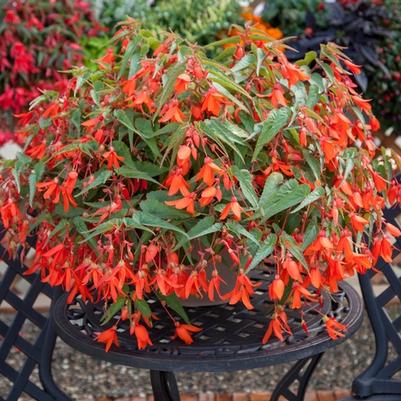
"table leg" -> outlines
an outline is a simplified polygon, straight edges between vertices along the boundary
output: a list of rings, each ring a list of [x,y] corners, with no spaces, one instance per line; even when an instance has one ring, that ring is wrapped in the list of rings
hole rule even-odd
[[[39,367],[39,377],[44,389],[57,401],[72,401],[56,384],[52,374],[52,366],[53,354],[56,343],[57,335],[53,318],[51,310],[47,324],[44,344],[41,350],[41,355]],[[52,308],[57,298],[62,294],[61,290],[58,288],[54,290],[52,301]]]
[[[152,370],[150,373],[151,383],[155,401],[180,401],[180,397],[178,388],[175,376],[173,372],[157,371]]]
[[[278,384],[275,389],[270,400],[271,401],[303,401],[309,381],[313,373],[323,354],[323,353],[312,357],[303,359],[297,362],[285,375]]]

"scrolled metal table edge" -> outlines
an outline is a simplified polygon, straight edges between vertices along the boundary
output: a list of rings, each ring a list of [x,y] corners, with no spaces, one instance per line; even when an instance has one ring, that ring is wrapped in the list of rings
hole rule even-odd
[[[340,344],[352,336],[361,326],[364,308],[362,298],[350,284],[342,282],[340,288],[348,303],[345,318],[340,322],[348,326],[345,336],[334,341],[325,333],[321,333],[303,344],[292,344],[286,345],[285,359],[282,353],[274,354],[268,350],[264,351],[262,346],[257,354],[239,354],[234,358],[199,358],[186,363],[179,359],[179,364],[173,354],[168,358],[163,355],[154,354],[153,360],[149,354],[138,351],[133,355],[125,352],[118,348],[112,348],[107,354],[101,345],[83,333],[70,322],[66,315],[67,304],[66,299],[66,294],[58,298],[52,308],[52,317],[57,334],[65,343],[77,350],[95,358],[117,364],[150,370],[151,383],[155,401],[180,401],[180,396],[174,372],[185,371],[198,371],[211,372],[234,371],[259,368],[286,362],[296,362],[280,380],[272,394],[270,401],[277,401],[282,397],[289,401],[303,401],[305,397],[307,386],[321,358],[327,350]],[[292,384],[298,383],[294,390]]]

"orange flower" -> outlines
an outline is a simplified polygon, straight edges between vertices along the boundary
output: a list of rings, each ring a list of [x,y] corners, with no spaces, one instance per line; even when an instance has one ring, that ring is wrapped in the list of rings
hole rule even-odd
[[[392,224],[391,223],[387,223],[386,225],[386,229],[392,236],[396,238],[400,236],[401,236],[401,230]]]
[[[40,191],[45,191],[43,195],[44,199],[49,199],[53,198],[52,202],[56,204],[59,202],[60,198],[61,191],[58,182],[59,182],[58,178],[54,178],[53,180],[45,182],[40,182],[36,184],[37,189]]]
[[[229,293],[224,296],[224,299],[229,299],[229,305],[233,305],[237,303],[241,300],[245,307],[250,310],[254,308],[250,301],[250,296],[254,295],[254,286],[248,276],[241,272],[237,277],[236,283],[234,289]]]
[[[279,105],[284,106],[286,106],[288,102],[287,101],[284,96],[284,90],[280,84],[276,83],[273,88],[272,93],[267,96],[271,99],[272,104],[274,108],[278,108]]]
[[[344,332],[346,331],[347,327],[347,326],[340,323],[333,318],[331,317],[324,317],[324,319],[327,331],[329,336],[334,340],[338,338],[343,337],[345,336]]]
[[[360,66],[357,65],[346,59],[343,59],[343,61],[346,66],[352,73],[356,74],[360,74],[361,70]]]
[[[204,292],[205,291],[207,290],[207,285],[206,274],[204,270],[200,271],[201,272],[194,271],[191,273],[185,284],[185,290],[184,294],[185,298],[187,298],[191,295],[198,295],[196,294],[202,295],[202,288]]]
[[[70,171],[66,179],[60,188],[63,196],[63,203],[64,211],[68,211],[69,210],[69,206],[70,204],[76,208],[77,204],[74,199],[72,193],[75,187],[76,181],[77,183],[78,173],[74,171]]]
[[[191,193],[186,190],[184,191],[182,187],[181,191],[184,195],[184,198],[179,199],[177,200],[169,201],[165,201],[165,203],[169,206],[173,206],[179,210],[184,209],[189,213],[191,214],[195,214],[195,205],[196,193],[192,192]]]
[[[283,281],[280,277],[279,275],[276,275],[274,279],[270,285],[269,286],[269,296],[272,301],[276,300],[279,301],[281,300],[284,294],[285,286],[284,282]]]
[[[360,232],[364,231],[366,225],[369,224],[369,221],[362,217],[354,213],[350,214],[350,215],[352,227],[357,231]]]
[[[182,174],[182,170],[180,169],[176,169],[176,170],[172,172],[166,180],[165,185],[169,188],[168,195],[172,196],[180,192],[184,195],[188,192],[189,186]]]
[[[116,326],[114,326],[100,333],[97,333],[96,340],[101,343],[105,343],[105,351],[108,352],[113,344],[117,347],[119,346],[119,342],[118,340]]]
[[[135,93],[136,85],[137,80],[132,78],[127,80],[122,84],[122,91],[129,96],[131,96]]]
[[[185,91],[191,81],[191,79],[189,75],[185,73],[179,75],[176,81],[174,89],[177,95]]]
[[[110,150],[104,153],[103,156],[107,161],[107,167],[110,171],[111,170],[114,168],[119,168],[120,166],[119,161],[123,161],[124,159],[124,157],[117,154],[112,146],[110,146]]]
[[[144,113],[143,105],[145,105],[149,111],[149,112],[153,112],[155,109],[155,105],[153,100],[150,96],[148,91],[147,90],[143,90],[137,94],[136,93],[135,99],[132,104],[133,104],[134,108],[139,110]]]
[[[111,64],[113,63],[115,59],[114,54],[114,49],[112,48],[107,49],[107,50],[105,55],[99,59],[100,65],[104,67],[104,64]]]
[[[285,341],[284,340],[283,332],[288,334],[292,334],[291,330],[288,324],[288,319],[286,313],[282,310],[275,313],[270,321],[266,332],[262,340],[262,343],[265,344],[267,343],[273,334],[277,338],[281,341]]]
[[[153,345],[153,344],[149,336],[149,334],[145,326],[139,324],[135,324],[134,332],[137,340],[138,348],[139,350],[144,349],[149,345]]]
[[[291,308],[296,309],[298,309],[302,307],[302,303],[301,298],[302,296],[309,300],[314,301],[316,300],[316,296],[315,296],[300,284],[296,283],[293,288],[293,298],[291,306]]]
[[[283,55],[281,58],[281,66],[280,64],[282,74],[284,78],[288,80],[290,86],[294,86],[297,82],[301,81],[305,81],[309,79],[308,75],[302,71],[299,67],[294,64],[288,62],[288,61]]]
[[[310,271],[309,275],[311,282],[314,287],[318,289],[321,287],[322,283],[322,278],[320,270],[317,268],[312,268]]]
[[[10,198],[7,203],[0,208],[0,212],[3,224],[6,229],[10,227],[10,223],[15,219],[18,220],[22,216],[16,202],[13,202]]]
[[[223,295],[221,294],[220,287],[221,283],[222,283],[226,284],[224,280],[219,276],[217,270],[213,270],[212,277],[209,282],[208,291],[208,296],[211,301],[214,301],[215,295],[214,293],[216,292],[220,299],[223,299]]]
[[[26,154],[33,158],[34,159],[42,159],[46,152],[47,147],[45,141],[44,141],[39,144],[31,147],[30,147],[26,150]]]
[[[171,121],[172,122],[177,122],[182,123],[186,118],[185,114],[183,113],[179,107],[179,105],[178,100],[172,100],[164,106],[161,111],[160,115],[162,116],[159,120],[159,122],[163,123]]]
[[[214,183],[215,179],[215,175],[216,173],[220,174],[224,171],[223,170],[215,164],[211,158],[207,157],[205,157],[204,162],[204,164],[199,171],[195,176],[195,181],[198,181],[202,179],[207,186],[211,187]]]
[[[234,215],[233,216],[234,220],[239,221],[241,220],[241,214],[242,208],[238,202],[235,196],[233,196],[231,200],[225,207],[222,211],[221,213],[220,220],[223,220],[227,218],[230,212]]]
[[[221,106],[226,104],[230,104],[230,102],[214,88],[210,88],[206,94],[202,103],[201,110],[202,112],[206,111],[215,116],[219,116],[221,108]]]
[[[193,343],[192,334],[192,333],[196,333],[201,331],[201,329],[195,326],[188,324],[182,324],[177,322],[175,332],[174,339],[178,337],[185,342],[185,344],[189,345]]]
[[[213,201],[213,200],[215,196],[217,200],[221,201],[222,197],[222,195],[221,191],[219,187],[209,187],[202,191],[201,196],[199,203],[201,207],[204,207],[209,204]]]
[[[289,275],[293,280],[301,282],[302,281],[302,277],[300,273],[301,269],[300,264],[296,262],[291,258],[287,257],[283,264],[283,268],[287,271]]]

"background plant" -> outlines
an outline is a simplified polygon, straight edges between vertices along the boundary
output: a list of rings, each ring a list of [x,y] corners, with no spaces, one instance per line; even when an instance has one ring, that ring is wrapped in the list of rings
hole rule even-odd
[[[275,265],[268,296],[274,304],[274,313],[266,320],[267,330],[262,341],[267,342],[272,335],[282,340],[291,333],[286,314],[288,308],[300,311],[304,302],[318,302],[323,292],[335,292],[339,281],[357,272],[366,272],[381,257],[391,261],[392,247],[389,234],[399,236],[401,231],[383,221],[382,207],[399,201],[401,187],[392,181],[393,163],[401,164],[399,158],[376,148],[372,133],[380,128],[369,103],[358,95],[344,66],[352,70],[357,67],[333,44],[323,46],[318,58],[308,57],[297,64],[291,64],[283,54],[283,41],[275,41],[254,29],[239,30],[238,35],[207,46],[218,48],[228,42],[236,45],[234,53],[220,62],[206,57],[205,50],[171,34],[164,34],[161,42],[146,30],[139,30],[135,21],[130,21],[116,33],[113,46],[99,62],[98,71],[79,67],[61,97],[51,91],[35,99],[33,110],[21,116],[22,134],[27,138],[25,149],[15,161],[4,162],[0,180],[0,216],[10,236],[8,247],[11,253],[31,235],[37,235],[36,256],[28,273],[39,272],[44,281],[64,287],[71,300],[76,296],[105,303],[105,330],[97,337],[108,348],[118,343],[117,326],[126,320],[141,349],[153,343],[148,331],[154,317],[148,300],[159,297],[172,321],[172,332],[188,344],[192,342],[191,333],[200,330],[190,324],[179,300],[193,296],[224,299],[231,304],[242,302],[250,310],[255,287],[247,274],[269,257]],[[216,266],[223,261],[226,269],[236,275],[236,285],[226,293],[221,290],[222,277]],[[329,316],[322,316],[332,339],[342,336],[346,328]],[[112,316],[119,316],[118,321],[110,322]]]
[[[40,0],[10,0],[3,1],[0,17],[0,108],[3,112],[5,123],[8,131],[12,131],[14,124],[13,113],[22,113],[32,99],[38,96],[43,89],[62,90],[67,82],[67,77],[62,72],[82,62],[82,49],[79,43],[82,37],[91,37],[100,31],[100,25],[94,20],[89,3],[79,0],[46,1]]]
[[[373,101],[374,110],[378,113],[384,126],[399,130],[401,119],[398,112],[400,97],[399,73],[400,69],[400,31],[401,11],[398,0],[376,0],[338,1],[333,3],[318,1],[305,1],[295,2],[291,10],[285,10],[286,2],[279,0],[266,1],[263,16],[267,21],[271,21],[281,27],[287,35],[299,35],[298,39],[294,40],[289,44],[297,50],[287,53],[290,59],[295,60],[303,58],[306,52],[319,50],[320,43],[326,43],[331,41],[346,47],[345,52],[354,62],[362,67],[362,73],[354,76],[358,84]]]
[[[374,109],[384,123],[385,127],[393,129],[397,136],[401,131],[401,116],[399,111],[401,107],[401,8],[398,0],[384,0],[383,4],[387,12],[387,16],[383,21],[383,27],[392,33],[386,37],[377,45],[377,51],[380,61],[386,68],[387,72],[380,68],[373,68],[368,71],[371,77],[368,89],[367,96],[373,99],[373,103]]]
[[[112,27],[124,18],[128,16],[137,19],[144,28],[152,30],[153,32],[160,33],[165,30],[174,32],[193,42],[200,44],[206,44],[216,39],[216,35],[222,31],[227,31],[231,24],[243,21],[241,15],[241,8],[238,0],[223,0],[217,2],[213,0],[161,0],[157,1],[135,0],[111,0],[113,1],[96,2],[97,6],[97,15],[101,21]]]

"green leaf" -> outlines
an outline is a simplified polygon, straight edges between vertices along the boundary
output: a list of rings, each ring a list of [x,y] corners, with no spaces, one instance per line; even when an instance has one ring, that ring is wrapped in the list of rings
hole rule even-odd
[[[319,232],[317,223],[315,222],[310,222],[307,227],[304,234],[304,238],[303,243],[301,247],[302,251],[303,251],[309,247],[315,240],[316,239]]]
[[[103,325],[109,322],[122,308],[125,302],[126,298],[124,297],[119,296],[116,302],[109,306],[107,310],[103,316],[101,320],[101,324]]]
[[[135,308],[144,316],[148,318],[150,318],[152,313],[151,309],[146,301],[141,299],[136,299],[135,302]]]
[[[317,180],[320,180],[321,170],[321,168],[319,160],[318,160],[312,156],[311,155],[309,151],[305,149],[302,150],[303,156],[304,158],[311,170],[313,174]]]
[[[244,169],[240,169],[236,166],[232,166],[231,170],[233,174],[238,180],[243,194],[248,201],[252,206],[255,210],[258,206],[258,198],[255,192],[252,182],[252,175],[248,170]]]
[[[148,174],[144,172],[138,170],[133,167],[129,166],[122,166],[116,170],[117,173],[122,176],[128,178],[132,178],[141,179],[152,182],[159,185],[159,183]]]
[[[305,198],[298,207],[294,209],[291,213],[295,213],[303,208],[308,205],[314,202],[320,198],[324,195],[325,191],[323,187],[317,187],[310,193]]]
[[[306,102],[306,104],[308,108],[312,108],[315,106],[319,99],[320,94],[319,87],[316,85],[311,85],[309,91]]]
[[[255,55],[251,54],[247,54],[238,61],[231,69],[234,72],[238,72],[250,66],[255,64],[256,60],[256,59]]]
[[[301,60],[296,61],[296,64],[300,66],[304,65],[308,65],[312,63],[317,57],[317,52],[313,51],[308,51],[305,55],[303,59]]]
[[[185,323],[190,324],[190,321],[188,316],[184,308],[178,298],[174,293],[167,296],[162,295],[159,291],[158,296],[158,298],[162,301],[166,302],[167,305],[174,311],[183,319]]]
[[[260,243],[256,237],[242,226],[242,225],[237,222],[233,221],[228,221],[225,225],[229,231],[235,234],[240,238],[242,236],[247,238],[257,245],[259,249]]]
[[[241,144],[245,143],[238,138],[233,135],[231,135],[227,132],[222,132],[221,127],[215,120],[207,120],[197,123],[201,131],[205,133],[205,134],[219,145],[221,149],[227,152],[224,146],[224,144],[231,148],[240,158],[244,163],[244,159],[242,154],[239,150],[235,143]]]
[[[144,137],[149,138],[153,138],[154,134],[152,123],[151,121],[144,118],[137,118],[135,121],[135,126],[137,130],[141,132]]]
[[[261,133],[259,135],[252,158],[252,160],[256,160],[262,148],[272,140],[287,123],[289,118],[291,114],[290,109],[286,107],[281,108],[272,110],[269,115],[266,121],[263,122]]]
[[[308,185],[304,184],[300,185],[296,180],[292,179],[284,183],[275,193],[269,200],[269,201],[263,210],[264,214],[264,220],[266,220],[274,215],[283,211],[298,204],[304,200],[309,193],[310,189]]]
[[[293,238],[284,231],[282,231],[280,237],[280,241],[283,247],[289,251],[305,268],[308,272],[309,271],[309,267],[304,257],[302,249],[295,241]]]
[[[80,216],[77,216],[72,219],[73,223],[77,230],[79,234],[83,236],[85,239],[96,252],[98,251],[98,247],[96,243],[93,239],[88,238],[87,233],[88,235],[88,228],[85,222]]]
[[[260,247],[252,259],[252,260],[247,270],[247,274],[248,273],[256,267],[267,257],[273,252],[275,245],[277,241],[277,236],[274,234],[270,234],[260,245]]]
[[[262,209],[266,207],[270,201],[275,195],[278,187],[282,183],[284,178],[282,174],[281,173],[273,172],[268,177],[265,182],[263,191],[261,196],[259,200],[259,207]]]
[[[177,209],[174,207],[169,206],[163,203],[156,199],[153,199],[148,197],[148,198],[140,202],[139,206],[140,206],[141,210],[147,213],[156,215],[161,218],[166,219],[188,219],[188,213]]]
[[[188,236],[182,229],[166,221],[156,215],[141,211],[136,211],[131,220],[135,223],[140,225],[158,228],[178,232],[186,237]]]
[[[114,110],[114,115],[117,119],[117,120],[131,131],[137,132],[132,119],[131,119],[127,113],[127,111],[120,109],[116,109],[118,110]]]
[[[48,241],[52,238],[57,234],[65,229],[69,224],[69,220],[65,219],[62,219],[53,229],[48,236],[47,241]]]
[[[37,176],[35,171],[32,171],[30,175],[29,176],[29,204],[32,208],[33,201],[35,194],[36,190]]]
[[[112,175],[112,171],[104,169],[104,170],[97,171],[94,175],[94,179],[92,183],[85,187],[82,191],[77,194],[77,196],[79,196],[87,192],[92,189],[100,186],[106,183],[106,182],[110,177]]]
[[[220,223],[214,223],[214,217],[210,216],[206,216],[206,217],[200,220],[188,231],[187,235],[190,240],[210,234],[218,231],[222,228],[222,224]]]
[[[213,83],[217,83],[222,86],[229,91],[233,91],[235,93],[240,93],[252,101],[252,96],[241,86],[236,83],[232,80],[228,78],[228,76],[220,71],[214,70],[209,72],[208,77]],[[207,64],[206,59],[205,62]]]

